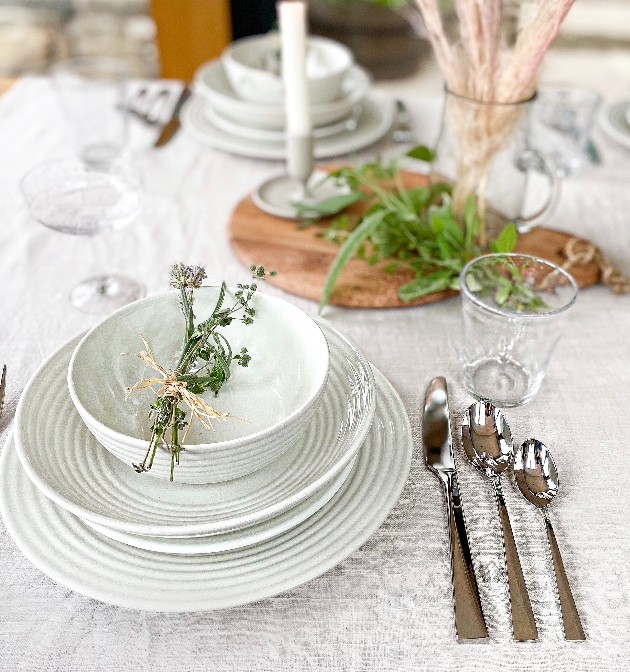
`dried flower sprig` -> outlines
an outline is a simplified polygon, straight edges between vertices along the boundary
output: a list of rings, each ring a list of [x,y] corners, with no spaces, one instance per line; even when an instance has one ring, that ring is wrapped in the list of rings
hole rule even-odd
[[[239,366],[247,367],[252,359],[245,347],[235,354],[226,338],[219,329],[227,327],[240,315],[240,321],[247,326],[253,323],[257,311],[251,304],[258,287],[256,283],[238,284],[232,307],[224,307],[227,291],[226,284],[222,283],[217,302],[210,317],[195,326],[195,316],[193,312],[194,290],[200,288],[206,276],[204,267],[175,264],[170,272],[170,286],[180,291],[179,301],[186,325],[181,355],[174,369],[170,370],[158,363],[146,339],[140,336],[146,349],[138,354],[139,358],[162,376],[142,379],[127,390],[127,398],[136,391],[149,388],[156,392],[157,398],[150,407],[149,416],[152,421],[149,445],[142,463],[133,465],[138,473],[151,470],[158,445],[164,444],[171,453],[170,481],[173,480],[174,467],[179,461],[184,442],[195,418],[207,429],[213,429],[212,420],[216,419],[224,421],[235,416],[215,409],[200,396],[203,392],[210,390],[217,394],[230,377],[230,366],[235,360]],[[264,280],[267,275],[263,266],[252,266],[251,270],[255,278]],[[186,421],[186,412],[179,407],[182,402],[190,412],[190,419]]]

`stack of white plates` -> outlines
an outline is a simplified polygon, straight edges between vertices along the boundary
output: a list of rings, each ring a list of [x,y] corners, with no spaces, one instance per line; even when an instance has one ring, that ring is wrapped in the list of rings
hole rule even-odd
[[[268,159],[285,159],[285,141],[284,137],[285,115],[283,106],[253,102],[239,97],[228,80],[222,61],[218,59],[205,64],[196,74],[194,84],[194,95],[189,99],[180,116],[183,127],[198,140],[213,147],[238,155]],[[350,153],[367,147],[382,138],[390,128],[392,121],[392,108],[369,97],[370,80],[366,72],[355,64],[348,71],[343,82],[341,97],[334,101],[311,105],[315,158],[321,159]]]
[[[316,320],[328,344],[329,370],[312,418],[290,447],[264,467],[239,478],[218,483],[191,485],[175,481],[139,474],[100,444],[80,417],[67,386],[68,365],[80,339],[70,341],[50,357],[33,376],[19,402],[13,437],[7,442],[0,463],[0,508],[9,532],[24,554],[55,581],[90,597],[121,606],[158,611],[189,611],[225,608],[271,596],[316,577],[351,554],[380,526],[400,495],[410,467],[412,447],[410,424],[400,398],[382,375],[373,369],[347,340],[324,321]],[[283,366],[282,354],[269,353],[278,368]]]
[[[605,105],[600,114],[600,122],[603,129],[611,138],[627,148],[630,148],[630,104],[627,99],[613,104]]]

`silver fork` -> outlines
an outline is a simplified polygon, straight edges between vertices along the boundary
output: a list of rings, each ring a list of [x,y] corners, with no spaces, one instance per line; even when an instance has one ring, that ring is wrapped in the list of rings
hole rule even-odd
[[[146,124],[150,126],[158,125],[162,121],[162,117],[171,92],[167,89],[161,89],[150,97],[148,88],[143,86],[127,104],[127,111]]]
[[[392,139],[398,143],[415,143],[415,134],[410,125],[410,115],[405,105],[401,100],[397,99],[395,102],[396,109],[395,116],[395,125],[394,130],[392,133]]]

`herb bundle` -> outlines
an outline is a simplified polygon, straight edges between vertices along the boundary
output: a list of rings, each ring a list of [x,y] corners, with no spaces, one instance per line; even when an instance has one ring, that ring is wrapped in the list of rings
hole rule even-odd
[[[161,378],[146,378],[127,389],[127,398],[137,390],[159,387],[156,391],[157,398],[150,407],[149,417],[152,421],[151,436],[147,452],[142,463],[133,465],[137,472],[145,472],[151,469],[158,445],[164,444],[171,453],[170,481],[173,480],[174,467],[179,461],[184,442],[194,420],[198,419],[207,430],[212,429],[212,419],[224,420],[234,417],[228,413],[218,411],[198,395],[208,390],[217,394],[230,377],[230,368],[233,362],[246,368],[252,358],[244,347],[237,353],[233,352],[229,342],[220,329],[228,327],[237,317],[245,325],[253,324],[256,312],[251,303],[257,289],[257,283],[238,284],[232,306],[225,306],[227,286],[222,282],[217,302],[210,317],[196,325],[193,311],[194,290],[199,288],[206,277],[205,268],[175,264],[170,272],[170,286],[180,291],[179,302],[185,321],[185,334],[179,361],[173,370],[166,369],[158,364],[153,353],[146,340],[141,336],[146,349],[137,356],[161,374]],[[263,266],[252,266],[251,269],[256,279],[263,279],[267,276]],[[189,408],[190,416],[186,421],[186,411],[179,407],[182,403]]]
[[[478,240],[480,221],[477,216],[474,194],[468,198],[462,217],[458,218],[453,210],[450,185],[446,183],[405,188],[396,160],[385,165],[379,159],[356,168],[348,167],[331,172],[327,178],[346,187],[348,193],[325,200],[315,205],[304,205],[301,211],[315,218],[339,214],[321,235],[341,246],[328,274],[320,301],[320,310],[327,304],[344,265],[355,255],[373,265],[382,260],[390,260],[384,271],[393,273],[400,265],[413,270],[416,278],[398,288],[398,295],[404,301],[408,302],[430,293],[459,288],[459,274],[467,262],[489,250],[496,252],[510,252],[516,243],[517,231],[513,223],[508,223],[488,247],[481,246]],[[347,207],[361,201],[367,204],[364,214],[354,218],[341,212]],[[432,152],[424,147],[416,147],[407,154],[412,157],[430,161]]]

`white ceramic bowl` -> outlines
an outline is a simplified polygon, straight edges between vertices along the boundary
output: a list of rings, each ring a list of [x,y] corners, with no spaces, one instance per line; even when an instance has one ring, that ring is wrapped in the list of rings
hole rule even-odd
[[[214,431],[205,430],[197,420],[193,425],[173,476],[178,482],[203,484],[234,479],[262,468],[291,446],[311,420],[328,374],[329,356],[327,341],[318,325],[305,313],[288,302],[258,292],[251,305],[256,309],[255,324],[245,325],[237,319],[223,331],[235,353],[246,346],[253,360],[246,369],[233,362],[232,374],[217,396],[208,391],[202,396],[215,408],[246,420],[213,421]],[[68,369],[68,387],[74,404],[89,430],[105,448],[127,464],[142,463],[151,433],[147,411],[155,396],[151,390],[137,391],[125,401],[125,389],[139,380],[160,375],[135,356],[144,347],[139,334],[146,338],[159,364],[169,370],[177,364],[184,333],[184,321],[180,311],[177,291],[139,301],[123,308],[94,328],[81,340],[73,354]],[[219,287],[205,287],[195,292],[194,310],[198,323],[211,315],[219,293]],[[170,451],[159,447],[150,474],[162,478],[170,478]],[[229,289],[225,305],[229,301],[235,290]]]
[[[226,47],[221,56],[227,77],[235,93],[242,99],[257,103],[272,105],[283,105],[284,89],[280,71],[280,36],[277,32],[261,36],[247,37],[236,41]],[[319,37],[309,37],[307,41],[306,67],[310,102],[314,105],[330,102],[342,97],[342,84],[345,76],[353,64],[353,53],[345,46],[335,41]]]
[[[247,126],[258,128],[281,130],[285,128],[285,112],[282,104],[270,105],[244,100],[237,95],[227,78],[224,66],[219,58],[205,64],[198,69],[194,78],[194,90],[204,98],[215,109],[235,122]],[[370,87],[370,78],[366,71],[354,64],[343,78],[341,97],[328,103],[315,104],[311,103],[312,124],[316,127],[335,122],[349,116],[355,105],[364,99]]]

